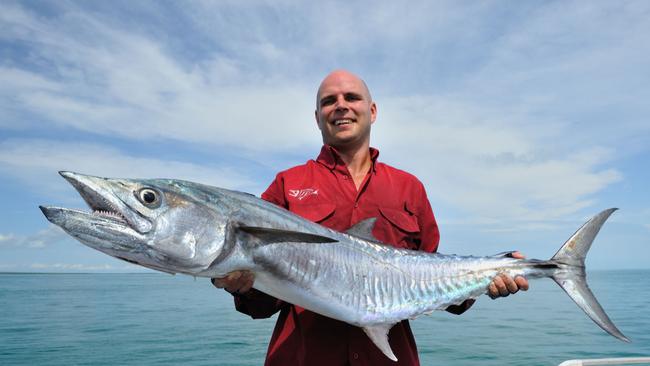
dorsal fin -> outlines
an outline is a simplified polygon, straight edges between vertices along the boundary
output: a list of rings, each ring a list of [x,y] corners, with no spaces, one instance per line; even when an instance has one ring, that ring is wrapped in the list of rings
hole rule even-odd
[[[361,221],[356,224],[346,231],[347,234],[355,236],[363,239],[372,241],[377,242],[378,240],[373,236],[372,231],[377,219],[376,217],[372,217],[374,218],[369,218]]]
[[[255,236],[265,243],[267,244],[274,243],[289,242],[312,243],[330,243],[337,242],[337,240],[327,237],[319,235],[308,233],[286,230],[260,227],[244,226],[238,226],[238,229]]]

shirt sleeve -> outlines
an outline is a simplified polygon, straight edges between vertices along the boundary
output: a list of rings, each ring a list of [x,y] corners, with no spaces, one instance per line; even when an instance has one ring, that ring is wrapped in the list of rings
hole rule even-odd
[[[421,242],[418,250],[429,252],[436,252],[438,248],[440,237],[439,229],[424,187],[421,182],[417,181],[417,190],[414,201],[417,206],[416,213],[421,235]]]
[[[274,180],[269,186],[266,191],[261,194],[261,198],[264,200],[275,204],[288,210],[288,203],[285,196],[284,191],[284,178],[283,173],[279,173]]]
[[[233,293],[234,301],[236,310],[251,317],[251,318],[256,319],[269,318],[282,308],[285,303],[282,301],[255,289],[251,289],[246,294],[239,294]]]
[[[281,309],[286,303],[276,298],[255,289],[251,289],[246,294],[239,294],[233,293],[234,301],[236,310],[250,316],[255,319],[263,318],[267,318],[271,316]],[[284,187],[282,173],[280,173],[261,196],[262,199],[285,208],[288,206],[284,197]]]

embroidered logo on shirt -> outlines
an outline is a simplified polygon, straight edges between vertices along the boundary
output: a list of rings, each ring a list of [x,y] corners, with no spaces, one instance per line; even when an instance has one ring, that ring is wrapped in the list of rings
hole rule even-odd
[[[296,198],[299,200],[301,200],[309,196],[314,195],[318,195],[318,189],[308,188],[306,189],[289,190],[289,196],[292,197]]]

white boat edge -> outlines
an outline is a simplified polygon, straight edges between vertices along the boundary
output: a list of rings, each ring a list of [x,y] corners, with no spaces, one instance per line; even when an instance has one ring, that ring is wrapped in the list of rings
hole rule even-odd
[[[650,364],[650,357],[631,357],[627,358],[609,358],[595,359],[573,360],[569,360],[565,361],[557,366],[586,366],[609,365],[614,365],[637,364]]]

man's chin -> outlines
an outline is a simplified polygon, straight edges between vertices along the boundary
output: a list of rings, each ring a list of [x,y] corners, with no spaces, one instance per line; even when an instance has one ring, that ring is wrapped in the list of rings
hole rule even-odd
[[[356,146],[363,146],[365,142],[369,141],[370,135],[368,130],[368,134],[363,134],[356,126],[352,125],[352,128],[344,130],[334,131],[330,134],[323,134],[323,139],[324,143],[337,148],[343,148],[347,149],[352,148]]]

